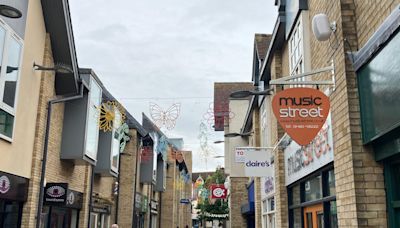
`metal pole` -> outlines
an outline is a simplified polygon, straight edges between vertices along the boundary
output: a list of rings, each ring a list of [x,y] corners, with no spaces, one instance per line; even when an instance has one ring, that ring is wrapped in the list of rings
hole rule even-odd
[[[40,179],[39,190],[39,196],[37,205],[36,224],[36,228],[40,228],[41,213],[42,211],[43,206],[44,190],[44,184],[47,165],[47,160],[48,148],[50,129],[51,118],[52,110],[52,105],[55,104],[68,101],[73,100],[79,99],[83,97],[83,89],[84,87],[82,83],[81,85],[80,92],[79,94],[74,96],[56,99],[55,99],[48,101],[47,108],[47,116],[45,132],[44,146],[43,150],[42,159]]]
[[[87,227],[90,228],[90,215],[92,207],[92,198],[93,192],[94,176],[94,165],[90,165],[91,169],[91,177],[90,182],[89,201],[88,212],[88,216]]]

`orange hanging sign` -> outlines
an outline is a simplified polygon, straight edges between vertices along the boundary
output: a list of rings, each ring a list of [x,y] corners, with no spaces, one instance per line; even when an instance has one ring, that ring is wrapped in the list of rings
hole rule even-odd
[[[296,142],[300,145],[308,145],[316,136],[324,124],[329,113],[330,105],[329,98],[319,90],[310,88],[291,88],[282,91],[276,94],[273,99],[272,102],[273,111],[278,121],[288,135]]]

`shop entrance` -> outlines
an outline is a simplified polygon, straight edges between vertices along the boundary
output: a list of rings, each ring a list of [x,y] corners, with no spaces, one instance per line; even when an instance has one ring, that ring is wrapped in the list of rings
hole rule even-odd
[[[319,205],[308,206],[310,207],[305,207],[303,211],[304,221],[304,228],[323,228],[324,226],[324,221],[323,204],[317,204]]]

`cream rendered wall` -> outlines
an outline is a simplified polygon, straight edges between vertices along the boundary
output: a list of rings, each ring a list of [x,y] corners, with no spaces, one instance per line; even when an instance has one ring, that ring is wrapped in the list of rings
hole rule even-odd
[[[225,138],[225,166],[228,172],[231,177],[244,177],[244,163],[235,163],[235,148],[242,146],[248,146],[247,140],[241,137],[234,137],[232,138]],[[243,125],[249,104],[249,100],[235,100],[231,99],[229,103],[230,110],[236,115],[231,120],[225,132],[226,133],[239,133]]]
[[[0,138],[0,170],[6,172],[29,178],[31,173],[31,164],[35,131],[35,125],[37,114],[37,109],[38,103],[41,72],[37,72],[33,71],[33,62],[40,64],[43,62],[44,49],[45,45],[46,32],[40,0],[30,0],[28,4],[26,27],[22,58],[22,63],[17,92],[17,99],[13,141],[11,143]]]

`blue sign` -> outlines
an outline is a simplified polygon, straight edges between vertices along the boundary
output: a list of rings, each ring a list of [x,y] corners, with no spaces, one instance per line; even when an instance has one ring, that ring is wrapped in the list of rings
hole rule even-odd
[[[181,198],[180,203],[185,204],[190,204],[190,200],[188,199],[182,199]]]

